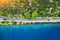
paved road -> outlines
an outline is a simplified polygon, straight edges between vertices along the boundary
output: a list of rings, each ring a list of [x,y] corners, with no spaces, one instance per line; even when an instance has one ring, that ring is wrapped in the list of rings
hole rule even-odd
[[[60,22],[60,17],[53,18],[51,17],[45,17],[45,19],[43,19],[40,17],[38,17],[34,20],[28,20],[20,18],[10,18],[4,17],[0,17],[0,20],[3,21],[12,21],[12,20],[16,22],[22,22],[26,23],[29,22],[27,23],[32,22]]]

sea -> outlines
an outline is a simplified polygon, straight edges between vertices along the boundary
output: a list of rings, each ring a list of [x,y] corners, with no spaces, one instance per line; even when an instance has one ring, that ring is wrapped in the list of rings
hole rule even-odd
[[[12,25],[6,26],[1,26],[0,24],[0,40],[60,40],[60,24],[58,23],[56,24],[30,24],[22,25],[16,26],[18,25],[13,25],[11,26]]]

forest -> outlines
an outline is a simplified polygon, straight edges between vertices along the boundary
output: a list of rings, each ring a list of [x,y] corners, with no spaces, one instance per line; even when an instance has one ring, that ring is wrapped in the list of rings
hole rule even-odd
[[[9,18],[17,17],[21,18],[30,19],[35,19],[37,17],[60,17],[60,0],[0,0],[0,16],[5,16]]]

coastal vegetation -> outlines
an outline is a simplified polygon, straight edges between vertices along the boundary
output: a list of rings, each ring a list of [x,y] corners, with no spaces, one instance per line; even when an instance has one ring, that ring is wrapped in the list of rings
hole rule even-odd
[[[56,17],[60,17],[60,0],[0,0],[0,16],[5,16],[9,18],[18,17],[28,19],[26,20],[35,19],[37,17],[43,17],[41,18],[48,17],[54,17],[52,18]]]
[[[11,22],[5,21],[0,21],[0,25],[5,25],[3,26],[12,25],[22,25],[23,23],[24,22],[19,22],[9,21]]]

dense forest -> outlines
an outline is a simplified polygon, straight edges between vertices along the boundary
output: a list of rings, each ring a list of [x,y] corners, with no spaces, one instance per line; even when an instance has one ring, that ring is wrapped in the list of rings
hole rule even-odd
[[[60,17],[60,0],[0,0],[0,16],[5,16],[9,18],[16,17],[18,17],[28,19],[35,19],[37,17]]]

